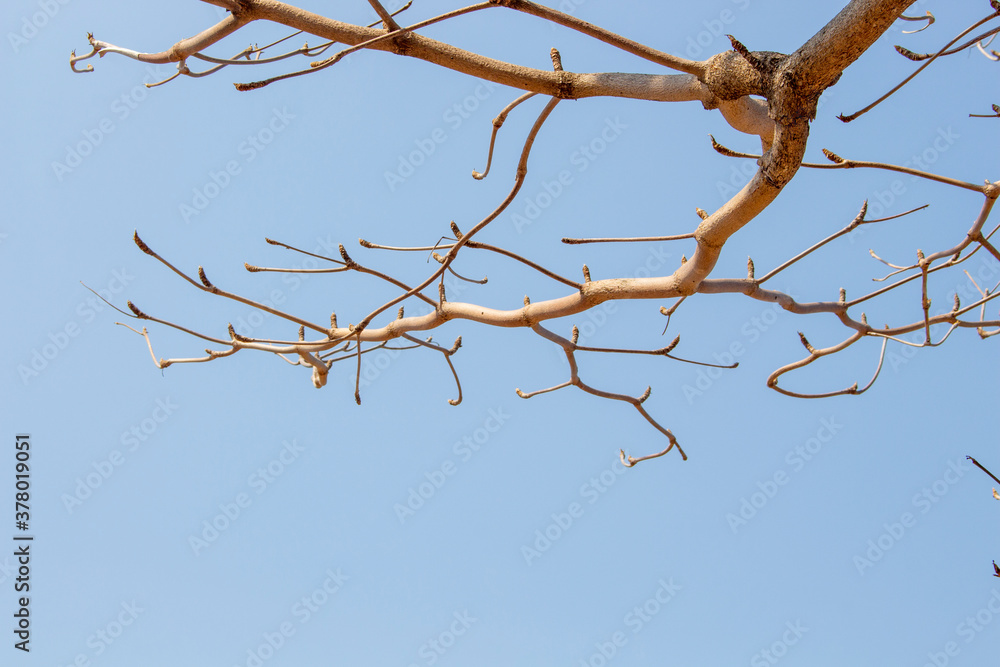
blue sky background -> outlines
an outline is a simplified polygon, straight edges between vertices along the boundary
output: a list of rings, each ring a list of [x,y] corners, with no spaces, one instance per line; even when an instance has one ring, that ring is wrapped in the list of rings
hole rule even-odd
[[[58,665],[673,665],[982,665],[995,663],[1000,632],[1000,583],[989,574],[1000,547],[990,479],[964,461],[967,454],[998,470],[995,344],[960,330],[941,348],[915,352],[891,345],[881,378],[865,396],[802,402],[764,388],[770,371],[803,355],[796,330],[825,347],[847,335],[827,317],[799,318],[740,296],[699,297],[682,306],[664,337],[660,302],[622,303],[551,326],[565,335],[576,322],[593,345],[656,348],[681,335],[680,356],[710,361],[738,349],[739,369],[720,373],[668,360],[580,355],[583,379],[597,387],[639,395],[652,384],[648,411],[677,434],[691,460],[672,454],[624,472],[617,449],[643,456],[666,444],[630,407],[566,390],[522,401],[514,392],[556,385],[568,377],[563,353],[529,332],[453,322],[433,333],[436,342],[465,341],[455,358],[466,400],[453,408],[454,383],[439,354],[424,350],[366,356],[361,407],[353,403],[354,366],[338,365],[320,392],[305,370],[250,351],[208,364],[154,368],[144,342],[79,283],[165,318],[224,338],[226,322],[245,323],[256,335],[289,338],[297,328],[195,290],[134,246],[132,232],[192,276],[200,264],[216,285],[323,323],[335,309],[341,323],[356,321],[394,293],[365,276],[248,274],[242,265],[303,266],[303,257],[263,243],[265,236],[327,254],[342,241],[356,259],[412,281],[432,270],[423,257],[362,250],[357,237],[398,245],[434,243],[453,220],[468,230],[508,192],[521,143],[543,102],[536,99],[512,114],[500,137],[491,177],[475,182],[468,172],[484,167],[491,120],[518,93],[425,64],[380,53],[355,54],[329,71],[241,94],[230,83],[264,76],[246,68],[144,89],[172,71],[109,55],[84,76],[69,72],[68,51],[87,52],[86,32],[121,46],[156,52],[216,22],[221,12],[205,3],[16,2],[3,7],[4,207],[0,236],[4,330],[0,499],[13,505],[15,433],[31,433],[31,654],[13,649],[14,546],[0,550],[3,664]],[[673,234],[695,228],[695,206],[712,211],[746,180],[743,165],[712,152],[707,135],[751,153],[760,147],[696,105],[597,99],[561,103],[539,135],[521,196],[481,237],[574,277],[586,262],[595,278],[671,272],[690,243],[564,247],[562,236]],[[936,172],[975,182],[997,179],[997,121],[966,117],[996,104],[996,65],[973,53],[941,61],[881,107],[847,126],[834,117],[861,108],[914,69],[891,45],[932,51],[987,12],[987,3],[919,3],[909,13],[935,12],[940,22],[916,36],[899,23],[827,92],[812,131],[808,159],[820,161],[823,146],[847,157],[902,163],[921,155]],[[890,215],[929,202],[929,209],[840,240],[772,281],[804,301],[862,294],[883,271],[867,249],[898,263],[961,241],[982,203],[980,196],[886,172],[801,172],[768,210],[729,242],[715,275],[741,277],[751,254],[759,275],[848,223],[866,198]],[[637,5],[571,0],[563,5],[590,22],[677,54],[701,59],[727,48],[729,31],[752,49],[790,52],[814,34],[843,4],[751,0]],[[495,9],[431,28],[427,35],[542,69],[556,45],[568,71],[658,71],[655,66],[526,16]],[[508,308],[566,291],[503,260],[469,251],[457,268],[490,284],[451,290],[450,297]],[[869,380],[879,348],[870,341],[784,381],[783,386],[822,391]],[[897,324],[920,317],[917,289],[865,306],[871,321]],[[155,324],[150,331],[158,357],[198,356],[204,344]],[[255,25],[210,51],[223,56],[286,34],[280,27]],[[969,280],[956,270],[933,281],[934,308],[947,308],[956,290],[970,303]],[[989,287],[1000,279],[1000,265],[978,253],[965,266]],[[386,178],[432,137],[444,137],[401,182]],[[358,23],[372,20],[367,3],[338,4],[335,18]],[[425,0],[406,14],[405,24],[455,7]],[[411,516],[398,510],[421,490],[427,496]],[[541,197],[561,173],[568,172],[558,197]],[[580,156],[604,132],[595,159]]]

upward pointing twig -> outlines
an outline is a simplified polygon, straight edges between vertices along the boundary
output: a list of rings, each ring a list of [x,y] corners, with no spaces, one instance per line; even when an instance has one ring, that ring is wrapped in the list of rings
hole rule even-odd
[[[983,471],[999,484],[1000,484],[1000,480],[996,476],[983,466],[974,458],[970,456],[967,456],[967,459],[971,460],[973,464],[979,468]]]

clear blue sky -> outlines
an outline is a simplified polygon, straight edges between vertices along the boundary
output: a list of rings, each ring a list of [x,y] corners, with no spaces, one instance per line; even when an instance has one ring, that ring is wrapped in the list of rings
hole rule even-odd
[[[491,120],[518,93],[388,53],[359,53],[325,72],[241,94],[230,84],[262,76],[246,68],[144,89],[172,71],[113,56],[93,60],[94,74],[71,74],[69,51],[87,52],[86,33],[129,48],[157,52],[219,20],[220,11],[203,3],[16,1],[3,6],[3,216],[0,221],[4,335],[0,504],[8,508],[0,559],[1,663],[49,666],[518,665],[994,665],[1000,633],[1000,581],[989,576],[1000,545],[990,479],[964,461],[968,454],[1000,470],[996,433],[997,345],[960,330],[940,349],[890,353],[878,383],[864,396],[802,402],[765,389],[769,372],[804,355],[796,331],[825,346],[847,335],[827,317],[800,318],[743,297],[699,297],[681,307],[665,337],[659,302],[626,303],[551,325],[562,334],[578,323],[592,345],[656,348],[680,334],[682,357],[741,362],[725,374],[663,359],[580,357],[586,382],[636,396],[652,384],[647,409],[678,435],[691,460],[672,454],[625,472],[616,453],[649,454],[666,442],[630,408],[568,389],[524,401],[514,394],[562,383],[568,376],[562,352],[529,332],[454,322],[433,333],[436,342],[464,341],[454,361],[464,383],[462,406],[441,355],[424,350],[367,356],[360,408],[353,401],[354,367],[339,364],[321,391],[302,369],[250,351],[211,363],[155,369],[144,341],[80,284],[202,332],[224,337],[227,321],[265,337],[293,338],[296,327],[199,292],[134,247],[132,231],[192,276],[201,264],[214,284],[319,321],[355,322],[393,293],[365,276],[248,274],[242,265],[305,266],[303,257],[264,243],[265,236],[324,254],[343,242],[356,259],[413,281],[432,269],[422,257],[363,250],[356,239],[403,245],[434,243],[454,220],[466,230],[494,207],[510,186],[517,151],[542,102],[536,99],[512,115],[501,135],[491,177],[478,183],[468,173],[484,167]],[[520,198],[481,236],[574,277],[586,262],[595,278],[672,271],[690,244],[564,247],[562,236],[674,234],[694,229],[696,206],[711,211],[746,180],[743,165],[712,152],[707,134],[740,151],[760,148],[699,105],[588,99],[560,104],[540,135]],[[903,163],[920,156],[934,171],[974,182],[997,179],[998,122],[967,117],[996,103],[996,64],[966,53],[941,61],[883,106],[847,126],[834,117],[865,106],[915,67],[890,49],[933,50],[987,11],[985,3],[918,3],[909,13],[936,12],[940,22],[916,36],[898,24],[826,94],[809,142],[810,161],[825,147],[847,157]],[[742,277],[750,254],[761,274],[848,223],[866,198],[888,215],[927,203],[931,208],[833,244],[774,281],[804,301],[862,294],[885,269],[867,250],[899,263],[962,240],[982,197],[891,173],[803,172],[768,210],[729,242],[716,275]],[[700,59],[728,48],[729,32],[753,50],[793,51],[840,10],[841,3],[732,0],[630,6],[598,0],[567,0],[575,15],[665,50]],[[549,67],[549,48],[557,46],[568,71],[658,71],[656,67],[528,17],[497,8],[428,30],[431,36],[530,66]],[[31,434],[31,653],[14,650],[14,441],[17,433]],[[469,253],[456,268],[489,284],[451,289],[450,297],[504,308],[564,294],[566,289],[493,257]],[[815,392],[867,382],[879,347],[871,341],[783,383]],[[203,343],[155,324],[150,330],[157,357],[199,356]],[[871,321],[898,323],[920,317],[918,292],[866,307]],[[210,51],[223,56],[285,34],[273,26],[254,26]],[[934,282],[934,308],[948,308],[956,290],[969,302],[968,280],[958,271]],[[999,264],[978,255],[966,266],[991,286],[1000,278]],[[367,2],[336,3],[344,21],[370,22]],[[419,0],[407,23],[456,6]]]

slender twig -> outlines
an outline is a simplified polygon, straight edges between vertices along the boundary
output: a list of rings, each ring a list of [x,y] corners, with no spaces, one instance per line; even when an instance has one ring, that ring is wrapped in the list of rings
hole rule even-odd
[[[528,399],[541,394],[548,393],[566,387],[573,386],[573,381],[566,381],[566,382],[547,388],[530,392],[525,392],[518,388],[515,389],[515,393],[520,397],[524,399]]]
[[[535,139],[543,124],[560,100],[553,97],[545,106],[529,132],[523,147],[515,175],[515,183],[506,197],[495,209],[478,223],[450,248],[446,256],[446,262],[436,271],[420,284],[371,312],[358,324],[362,328],[366,327],[377,315],[394,306],[415,293],[425,288],[443,275],[445,269],[455,258],[459,250],[470,241],[472,236],[484,228],[501,214],[509,205],[522,187],[527,171],[527,162]]]
[[[962,52],[966,49],[973,46],[977,46],[981,47],[982,40],[988,37],[992,38],[998,33],[1000,33],[1000,26],[989,30],[967,41],[960,45],[942,52],[937,53],[938,58]],[[920,61],[934,57],[935,54],[928,53],[918,54],[897,45],[895,48],[899,53],[908,59],[915,61]]]
[[[461,347],[462,340],[461,336],[457,338],[452,348],[446,349],[436,344],[431,343],[430,339],[423,341],[404,333],[402,337],[420,346],[427,347],[441,353],[446,361],[451,371],[457,387],[458,395],[457,399],[448,399],[450,405],[456,406],[461,403],[463,398],[460,380],[456,370],[451,360],[451,356]]]
[[[1000,484],[1000,480],[991,472],[983,466],[974,458],[970,456],[966,456],[970,461],[988,475],[998,484]]]
[[[469,241],[465,244],[470,248],[487,250],[510,258],[532,268],[555,281],[559,282],[579,290],[583,286],[577,282],[559,275],[548,269],[518,254],[496,246],[476,241]]]
[[[641,459],[626,458],[623,450],[621,454],[623,462],[628,461],[627,466],[633,465],[639,461],[663,455],[671,449],[676,447],[684,460],[688,459],[672,432],[662,426],[646,412],[642,405],[651,393],[649,387],[644,394],[638,398],[622,394],[608,392],[589,386],[580,379],[575,354],[577,348],[575,343],[562,337],[539,325],[531,325],[532,330],[540,336],[557,344],[563,349],[570,367],[571,376],[569,383],[576,386],[585,392],[603,398],[621,401],[629,403],[657,430],[668,438],[670,445],[659,454]],[[569,385],[564,384],[544,391],[527,394],[518,390],[518,395],[525,398]]]
[[[152,250],[135,232],[133,238],[136,244],[142,251],[158,260],[162,264],[181,277],[186,281],[200,290],[228,298],[280,317],[318,332],[326,333],[327,329],[316,324],[263,304],[220,289],[211,284],[205,276],[203,269],[199,267],[200,284]]]
[[[398,31],[402,29],[400,27],[396,22],[393,17],[382,5],[378,0],[369,0],[369,2],[380,18],[384,26],[387,31]]]
[[[901,88],[925,69],[946,51],[963,37],[973,31],[980,26],[996,18],[998,14],[994,13],[982,19],[963,31],[902,81],[882,96],[867,106],[852,114],[848,115],[839,114],[838,118],[844,122],[850,122],[867,112],[889,97]]]
[[[492,121],[492,129],[489,146],[487,162],[485,170],[481,173],[475,170],[472,171],[473,178],[477,180],[483,180],[489,173],[491,168],[496,138],[508,115],[513,109],[537,94],[538,93],[525,93],[517,98],[505,107]]]
[[[657,50],[581,20],[569,14],[524,0],[506,0],[502,4],[512,9],[528,13],[575,30],[639,57],[675,70],[699,77],[703,77],[707,69],[707,63],[688,60]]]
[[[912,34],[917,33],[926,29],[934,23],[936,19],[930,11],[927,11],[925,16],[909,17],[910,16],[901,15],[898,19],[905,21],[917,22],[920,21],[927,21],[926,25],[916,30],[910,31],[902,31],[902,34]]]
[[[322,62],[313,62],[309,69],[287,73],[256,82],[234,84],[237,90],[246,91],[258,89],[276,82],[312,73],[323,70],[336,64],[345,57],[360,50],[367,49],[387,41],[398,39],[400,31],[409,32],[452,18],[465,14],[492,7],[491,3],[485,2],[460,9],[451,11],[414,24],[403,29],[392,30],[341,50],[334,56]]]
[[[562,243],[569,244],[608,243],[652,242],[671,241],[689,239],[695,237],[695,233],[687,233],[678,235],[650,237],[628,237],[606,238],[561,238]]]
[[[991,184],[979,185],[961,180],[934,174],[909,167],[877,162],[852,160],[844,158],[824,148],[823,153],[831,160],[832,164],[802,162],[800,166],[804,168],[833,170],[835,169],[872,168],[902,173],[933,181],[966,189],[985,194],[989,191]],[[762,156],[733,151],[717,143],[713,137],[713,147],[719,153],[729,157],[760,160]]]

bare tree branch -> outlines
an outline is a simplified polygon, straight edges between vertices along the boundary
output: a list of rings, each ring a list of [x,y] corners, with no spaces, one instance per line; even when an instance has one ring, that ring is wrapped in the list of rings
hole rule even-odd
[[[889,343],[925,347],[941,345],[956,329],[975,328],[983,339],[1000,333],[1000,320],[987,319],[986,310],[1000,290],[976,285],[981,297],[963,307],[956,293],[952,309],[935,313],[931,299],[935,279],[977,254],[1000,261],[986,224],[1000,192],[1000,181],[987,180],[981,185],[903,165],[846,159],[824,148],[829,165],[803,162],[820,96],[898,19],[933,23],[933,17],[903,17],[913,0],[851,0],[830,22],[791,54],[752,50],[732,35],[733,49],[700,61],[688,60],[638,43],[559,11],[523,0],[489,0],[402,27],[378,0],[369,0],[378,20],[368,27],[346,23],[275,0],[217,1],[232,13],[221,22],[161,53],[140,53],[88,37],[93,52],[70,60],[75,72],[80,61],[111,52],[145,62],[178,62],[178,73],[198,77],[230,65],[278,63],[298,55],[314,58],[338,42],[345,49],[306,68],[240,87],[247,90],[289,77],[325,70],[357,50],[370,49],[409,57],[523,91],[493,119],[486,167],[475,179],[491,173],[498,134],[510,112],[527,109],[536,94],[548,98],[525,137],[507,196],[465,233],[452,221],[449,231],[429,230],[433,245],[399,246],[360,241],[363,249],[429,253],[438,265],[415,285],[355,261],[340,244],[340,258],[323,257],[274,240],[269,243],[331,263],[322,269],[284,269],[245,264],[250,272],[361,273],[393,287],[395,296],[346,327],[339,326],[334,313],[327,327],[217,288],[199,266],[197,281],[155,253],[136,235],[138,247],[199,290],[260,309],[298,327],[297,341],[244,337],[228,326],[228,337],[214,338],[146,314],[129,302],[130,317],[161,323],[223,347],[200,358],[156,359],[157,366],[209,361],[246,349],[270,352],[292,364],[310,368],[315,386],[322,387],[334,362],[355,361],[355,398],[359,403],[361,356],[400,338],[411,344],[394,349],[426,348],[442,354],[457,384],[456,406],[462,399],[462,386],[451,359],[462,339],[449,349],[413,336],[460,319],[503,328],[527,328],[564,350],[571,377],[562,384],[517,395],[528,398],[572,386],[597,397],[628,403],[670,443],[663,451],[635,458],[620,452],[627,466],[677,450],[686,459],[674,436],[643,408],[651,389],[637,397],[598,389],[580,379],[576,353],[661,356],[687,363],[714,365],[673,355],[678,338],[665,348],[641,349],[578,345],[579,329],[568,340],[541,325],[549,320],[577,315],[611,300],[677,300],[659,311],[670,321],[681,304],[694,295],[739,294],[776,305],[795,315],[830,314],[847,330],[846,338],[826,347],[815,347],[803,333],[798,334],[808,356],[780,366],[767,378],[767,386],[783,394],[803,398],[863,394],[878,379]],[[698,220],[688,232],[638,237],[563,238],[565,244],[693,241],[694,251],[659,276],[592,279],[586,263],[580,283],[525,257],[526,253],[476,239],[510,206],[525,183],[530,155],[538,135],[560,101],[598,96],[665,102],[698,102],[707,110],[718,110],[726,125],[760,139],[760,154],[733,151],[712,139],[712,147],[725,157],[754,160],[757,168],[746,184],[711,214],[697,207]],[[788,293],[763,287],[770,280],[862,227],[914,214],[926,207],[869,220],[867,201],[846,227],[824,236],[757,279],[753,260],[748,258],[746,278],[713,277],[723,250],[732,237],[763,214],[802,167],[824,170],[872,169],[905,174],[939,186],[978,193],[984,200],[977,216],[947,247],[916,252],[916,260],[889,260],[893,252],[871,253],[890,273],[873,279],[884,284],[850,300],[843,288],[835,301],[800,302]],[[491,58],[426,37],[418,31],[428,26],[494,8],[508,8],[572,30],[680,74],[567,71],[557,49],[550,50],[553,70],[545,71]],[[562,296],[507,308],[448,299],[444,279],[447,272],[470,284],[484,284],[458,265],[467,249],[487,251],[523,265],[570,290]],[[821,392],[793,390],[778,385],[779,377],[847,349],[865,338],[882,339],[874,372],[867,384]],[[210,57],[203,50],[257,20],[280,24],[296,32],[262,47],[246,48],[231,58]],[[874,326],[858,307],[876,308],[879,299],[919,280],[920,298],[912,321]],[[264,53],[301,32],[325,41],[275,55]],[[995,17],[996,13],[973,25],[928,59],[923,68]],[[424,314],[404,317],[403,304],[418,301],[432,309]],[[195,73],[186,68],[189,57],[214,64],[207,72]],[[900,336],[921,331],[923,341],[906,341]],[[130,328],[144,337],[152,355],[149,333]],[[399,306],[395,319],[386,319],[385,312]],[[976,44],[997,31],[980,33]]]

